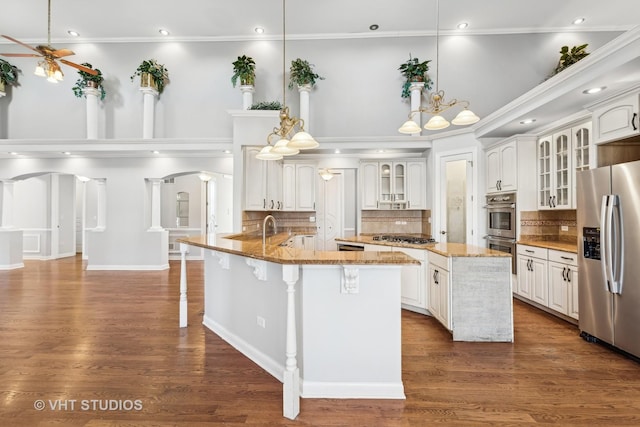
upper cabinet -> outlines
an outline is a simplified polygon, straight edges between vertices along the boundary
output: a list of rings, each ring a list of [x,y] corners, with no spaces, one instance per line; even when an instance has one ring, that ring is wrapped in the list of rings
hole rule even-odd
[[[317,169],[315,163],[308,163],[288,162],[283,164],[283,174],[282,185],[283,193],[282,197],[283,203],[283,210],[288,211],[315,211],[315,202],[317,173]]]
[[[516,141],[513,140],[488,150],[486,153],[487,177],[487,192],[490,193],[513,191],[517,190],[517,154]]]
[[[282,195],[282,185],[283,167],[281,161],[266,161],[255,158],[262,147],[245,147],[244,160],[245,178],[244,182],[245,200],[244,210],[253,211],[283,210]]]
[[[607,103],[593,108],[593,127],[594,135],[593,140],[595,144],[598,144],[640,135],[640,119],[639,115],[640,105],[640,92],[635,92],[611,100]]]
[[[537,197],[539,209],[570,209],[575,208],[575,183],[576,171],[584,170],[593,165],[593,145],[591,141],[591,122],[586,122],[577,126],[561,129],[554,133],[540,138],[538,142],[537,167],[538,180]]]
[[[426,209],[426,161],[417,159],[403,159],[395,161],[363,161],[360,165],[360,173],[362,201],[362,209],[366,210],[387,209]]]

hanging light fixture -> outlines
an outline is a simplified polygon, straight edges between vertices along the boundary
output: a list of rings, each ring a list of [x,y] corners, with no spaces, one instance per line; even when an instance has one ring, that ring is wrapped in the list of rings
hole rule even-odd
[[[274,128],[272,132],[267,136],[267,143],[255,157],[262,160],[278,160],[285,156],[289,156],[297,154],[301,150],[317,148],[319,144],[309,133],[304,130],[304,121],[294,116],[290,116],[289,109],[286,105],[286,84],[285,80],[286,64],[286,0],[282,0],[282,6],[283,16],[282,20],[283,26],[283,70],[282,79],[283,101],[283,107],[279,114],[280,122],[279,128]],[[273,146],[272,140],[277,140]]]
[[[402,134],[413,134],[421,131],[420,126],[413,120],[414,114],[427,113],[433,115],[423,128],[430,130],[439,130],[444,129],[450,126],[450,122],[441,115],[441,113],[455,106],[462,106],[463,110],[451,121],[455,125],[469,125],[477,122],[481,119],[469,109],[469,101],[461,101],[454,99],[448,102],[445,101],[444,90],[439,90],[439,0],[437,0],[436,5],[437,9],[436,14],[437,25],[436,26],[436,89],[431,94],[429,98],[429,105],[410,112],[408,119],[398,130]]]

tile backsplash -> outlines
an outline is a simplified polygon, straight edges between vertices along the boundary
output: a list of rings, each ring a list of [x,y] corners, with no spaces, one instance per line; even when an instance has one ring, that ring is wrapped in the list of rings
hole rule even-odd
[[[242,220],[243,230],[248,233],[253,232],[261,232],[263,221],[266,215],[271,214],[276,218],[277,226],[279,231],[290,231],[298,233],[316,233],[317,230],[315,220],[316,212],[312,211],[308,212],[289,212],[275,211],[271,212],[257,211],[243,211],[243,216]],[[312,223],[310,217],[314,219]]]
[[[577,233],[576,210],[541,210],[537,211],[524,211],[520,212],[520,239],[527,239],[529,238],[547,240],[556,240],[574,243],[577,241]]]
[[[430,222],[431,210],[363,210],[361,218],[362,229],[361,234],[421,234],[431,236],[431,226]]]

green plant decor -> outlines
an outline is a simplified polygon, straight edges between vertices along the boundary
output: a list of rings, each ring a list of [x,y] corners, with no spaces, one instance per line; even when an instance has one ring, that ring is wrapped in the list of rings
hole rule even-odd
[[[248,109],[251,110],[281,110],[283,106],[282,105],[279,101],[264,101],[256,103],[255,103]]]
[[[552,76],[558,73],[579,61],[590,54],[586,51],[587,44],[582,44],[584,45],[574,46],[570,50],[568,46],[563,46],[559,52],[561,56],[555,69]]]
[[[412,58],[410,54],[409,59],[404,63],[400,65],[398,69],[405,78],[405,81],[403,85],[401,94],[402,98],[406,98],[410,97],[410,87],[413,82],[425,82],[424,89],[431,89],[432,85],[432,81],[426,73],[429,69],[428,63],[429,65],[430,60],[420,62],[419,58]]]
[[[309,84],[312,88],[315,86],[317,80],[324,80],[324,76],[323,78],[313,71],[314,65],[303,59],[297,58],[291,62],[289,89],[293,89],[294,85],[298,85],[300,86]]]
[[[155,59],[151,59],[147,60],[143,60],[134,73],[130,78],[132,82],[136,76],[139,76],[143,73],[147,73],[151,75],[154,79],[159,93],[162,93],[165,87],[169,82],[169,76],[168,71],[163,64],[159,64]]]
[[[88,68],[93,69],[99,74],[93,75],[81,70],[77,70],[80,77],[76,82],[72,89],[76,97],[80,98],[85,96],[84,89],[88,86],[88,82],[94,82],[100,92],[100,100],[105,100],[106,92],[102,84],[104,80],[102,73],[99,69],[95,68],[95,70],[92,65],[88,63],[82,63],[81,65]]]
[[[6,61],[7,60],[0,59],[0,82],[8,86],[19,86],[18,79],[18,75],[21,71],[20,69]]]
[[[239,78],[240,80],[240,85],[255,85],[255,61],[250,57],[244,55],[238,57],[237,60],[232,63],[233,67],[234,75],[230,78],[234,88],[236,85]]]

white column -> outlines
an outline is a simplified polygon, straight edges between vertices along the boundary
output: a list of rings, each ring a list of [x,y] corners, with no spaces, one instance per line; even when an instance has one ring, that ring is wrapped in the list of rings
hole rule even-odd
[[[243,110],[248,110],[253,104],[253,94],[255,91],[255,87],[252,85],[242,85],[241,84],[240,89],[243,95]]]
[[[306,132],[311,133],[310,126],[309,116],[310,108],[310,92],[313,87],[309,84],[304,85],[298,85],[299,97],[300,119],[302,119],[304,123],[304,128]]]
[[[104,230],[106,227],[106,179],[102,178],[103,179],[96,179],[97,203],[97,211],[96,230]]]
[[[143,94],[144,98],[143,125],[143,139],[152,139],[154,136],[154,118],[155,100],[159,93],[158,91],[150,87],[140,87],[139,89]]]
[[[283,265],[283,279],[287,285],[287,306],[286,329],[286,357],[283,388],[283,416],[292,420],[296,418],[300,411],[300,402],[299,371],[296,358],[297,354],[296,324],[295,309],[295,284],[298,280],[299,276],[299,265]]]
[[[0,229],[10,229],[14,228],[13,223],[13,209],[14,191],[14,187],[15,181],[11,180],[0,180],[1,187],[0,198]]]
[[[420,106],[421,106],[422,90],[425,84],[424,82],[412,82],[410,88],[410,93],[411,111],[419,110]],[[413,119],[421,128],[421,113],[417,112],[413,117]],[[411,136],[419,136],[420,132],[415,133]]]
[[[163,229],[161,225],[161,189],[162,179],[147,179],[151,184],[151,226],[148,231],[162,231]]]
[[[85,87],[83,90],[86,100],[87,139],[98,139],[98,101],[99,89],[90,87]]]
[[[186,261],[187,245],[183,243],[180,243],[181,261],[180,284],[179,314],[179,327],[182,328],[187,327],[187,282]]]

